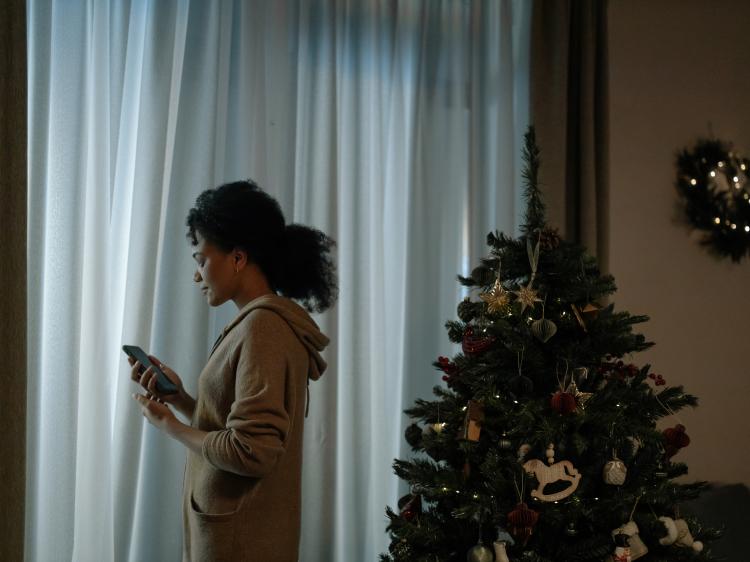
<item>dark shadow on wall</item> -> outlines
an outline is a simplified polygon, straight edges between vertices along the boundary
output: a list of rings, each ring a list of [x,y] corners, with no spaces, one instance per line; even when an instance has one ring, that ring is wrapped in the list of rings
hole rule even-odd
[[[698,499],[683,505],[682,510],[685,514],[693,515],[699,518],[702,524],[708,527],[725,528],[725,535],[711,546],[712,553],[716,556],[721,556],[728,562],[738,562],[749,559],[748,548],[750,541],[748,534],[748,525],[750,525],[750,489],[743,484],[731,484],[727,485],[714,485],[703,493]]]

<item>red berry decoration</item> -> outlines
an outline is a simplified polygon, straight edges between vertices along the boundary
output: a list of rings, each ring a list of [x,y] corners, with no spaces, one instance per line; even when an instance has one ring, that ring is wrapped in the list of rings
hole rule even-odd
[[[668,458],[670,458],[676,454],[679,450],[689,445],[690,441],[689,437],[685,432],[685,425],[679,424],[672,428],[669,428],[663,431],[664,445],[665,452]]]
[[[561,391],[557,391],[552,397],[550,403],[552,409],[561,414],[568,414],[573,412],[577,409],[577,404],[574,395],[570,393]]]
[[[473,332],[473,327],[469,326],[464,331],[462,343],[462,349],[465,354],[474,354],[482,352],[488,349],[495,340],[495,336],[475,336]]]
[[[533,532],[533,529],[537,522],[539,515],[536,511],[529,509],[526,503],[522,502],[517,505],[515,509],[508,514],[507,519],[509,526],[509,530],[515,539],[520,541],[525,546]]]

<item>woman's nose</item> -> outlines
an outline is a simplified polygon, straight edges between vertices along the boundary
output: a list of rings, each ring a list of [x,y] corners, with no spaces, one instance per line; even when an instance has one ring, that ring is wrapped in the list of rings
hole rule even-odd
[[[195,282],[199,282],[203,279],[202,278],[199,272],[198,273],[197,269],[194,275],[194,280]]]

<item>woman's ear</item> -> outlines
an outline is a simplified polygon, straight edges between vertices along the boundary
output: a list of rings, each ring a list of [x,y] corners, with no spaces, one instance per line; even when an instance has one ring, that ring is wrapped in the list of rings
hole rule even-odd
[[[233,264],[236,271],[237,271],[247,263],[247,255],[243,250],[235,249],[233,256]]]

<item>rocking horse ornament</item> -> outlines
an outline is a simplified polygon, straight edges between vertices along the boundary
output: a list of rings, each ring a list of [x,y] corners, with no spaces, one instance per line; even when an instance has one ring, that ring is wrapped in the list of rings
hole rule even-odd
[[[542,460],[538,459],[531,459],[522,465],[526,472],[535,476],[539,484],[537,488],[531,492],[532,497],[548,502],[554,501],[558,501],[567,497],[576,490],[580,480],[581,475],[570,461],[562,461],[546,466]],[[556,482],[562,480],[572,483],[567,488],[558,492],[550,494],[545,494],[544,489],[548,484]],[[555,457],[548,457],[552,460]]]

